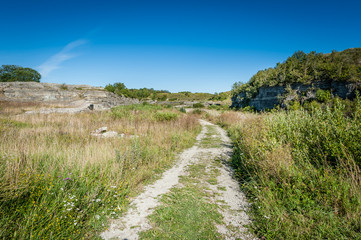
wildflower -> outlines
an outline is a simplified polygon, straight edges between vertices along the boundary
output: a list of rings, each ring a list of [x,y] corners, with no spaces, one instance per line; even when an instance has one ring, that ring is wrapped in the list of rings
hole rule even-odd
[[[71,178],[67,177],[68,178],[63,179],[64,181],[71,180]]]
[[[96,202],[100,202],[102,200],[100,199],[96,199]]]

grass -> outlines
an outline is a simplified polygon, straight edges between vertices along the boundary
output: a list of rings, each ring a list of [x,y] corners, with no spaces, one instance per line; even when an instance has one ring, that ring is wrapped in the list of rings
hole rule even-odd
[[[152,229],[140,234],[140,239],[220,239],[219,235],[216,231],[214,224],[214,218],[218,221],[221,219],[216,209],[216,205],[210,204],[204,199],[205,195],[201,190],[191,185],[189,185],[183,188],[176,188],[171,191],[171,193],[162,197],[161,201],[163,205],[155,211],[155,213],[150,218],[154,225]]]
[[[218,206],[210,201],[212,195],[207,191],[208,187],[207,182],[211,181],[211,184],[217,184],[217,180],[211,177],[216,174],[213,168],[209,171],[206,164],[203,162],[198,164],[190,165],[187,170],[188,174],[180,179],[181,186],[171,189],[170,193],[163,195],[160,201],[162,205],[156,208],[155,212],[149,217],[153,228],[147,231],[140,233],[140,239],[221,239],[221,235],[217,231],[215,224],[222,224],[222,217],[218,211]]]
[[[221,139],[216,129],[216,126],[208,125],[206,126],[207,130],[205,138],[203,138],[200,144],[201,147],[206,148],[217,148],[221,147]]]
[[[158,106],[134,105],[115,108],[110,111],[73,114],[24,114],[18,115],[17,104],[2,104],[0,119],[0,196],[0,239],[97,239],[97,234],[107,227],[109,218],[115,218],[121,215],[128,206],[129,199],[140,191],[143,185],[154,180],[162,171],[171,166],[176,153],[194,144],[196,135],[201,131],[197,119],[193,114],[188,116],[172,109],[164,109]],[[99,138],[91,136],[91,132],[106,125],[109,130],[125,134],[124,138]],[[176,111],[178,118],[159,120],[154,116],[159,112],[169,112],[170,116]],[[21,105],[27,107],[40,107],[36,106]]]
[[[228,129],[234,143],[234,154],[232,162],[243,188],[252,204],[251,216],[254,220],[251,228],[261,239],[361,239],[361,176],[360,172],[361,130],[361,99],[356,99],[351,115],[342,101],[336,99],[333,107],[315,108],[308,111],[302,110],[285,112],[283,111],[265,114],[243,114],[235,112],[224,113],[217,121]]]

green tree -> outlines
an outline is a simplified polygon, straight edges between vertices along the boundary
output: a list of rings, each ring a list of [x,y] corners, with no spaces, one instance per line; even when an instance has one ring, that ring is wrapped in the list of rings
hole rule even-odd
[[[36,70],[29,68],[24,68],[19,66],[13,65],[2,65],[0,68],[0,82],[16,82],[14,81],[28,82],[32,81],[36,82],[40,82],[41,75]]]

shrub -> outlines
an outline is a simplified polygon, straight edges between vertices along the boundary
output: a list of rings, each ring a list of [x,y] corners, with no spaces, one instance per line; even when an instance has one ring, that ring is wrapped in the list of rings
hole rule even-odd
[[[177,119],[180,116],[177,113],[173,112],[156,112],[155,117],[158,121],[169,121]]]
[[[193,108],[204,108],[204,105],[201,103],[195,103],[194,105],[193,103]]]
[[[179,112],[186,113],[186,111],[184,107],[181,107],[180,110],[181,111]]]
[[[61,83],[60,89],[63,90],[68,90],[68,88],[66,84],[64,82],[62,85]]]
[[[322,90],[320,89],[316,91],[316,97],[318,101],[322,102],[326,102],[330,100],[331,99],[331,95],[330,91],[326,90]]]

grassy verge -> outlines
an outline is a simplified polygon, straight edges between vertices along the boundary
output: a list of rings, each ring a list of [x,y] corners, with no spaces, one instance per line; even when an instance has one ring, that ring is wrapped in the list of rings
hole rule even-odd
[[[361,103],[358,99],[352,112],[345,114],[346,108],[343,102],[336,100],[336,104],[331,108],[317,108],[306,111],[302,110],[267,114],[250,114],[246,115],[233,112],[223,114],[218,120],[223,125],[227,127],[234,143],[235,154],[232,160],[244,190],[248,195],[252,205],[251,213],[253,220],[252,230],[260,237],[264,239],[361,239],[361,176],[360,172],[361,142]]]
[[[151,181],[166,168],[170,166],[177,152],[194,144],[195,138],[201,129],[195,116],[188,116],[171,109],[164,109],[158,106],[146,106],[138,105],[119,107],[109,112],[79,113],[81,114],[17,115],[12,114],[11,106],[2,105],[2,111],[7,113],[0,116],[0,187],[0,239],[95,239],[97,232],[106,229],[108,217],[117,217],[122,214],[128,203],[128,198],[137,193],[144,183]],[[109,130],[124,133],[124,137],[102,138],[91,136],[91,132],[106,125]]]

